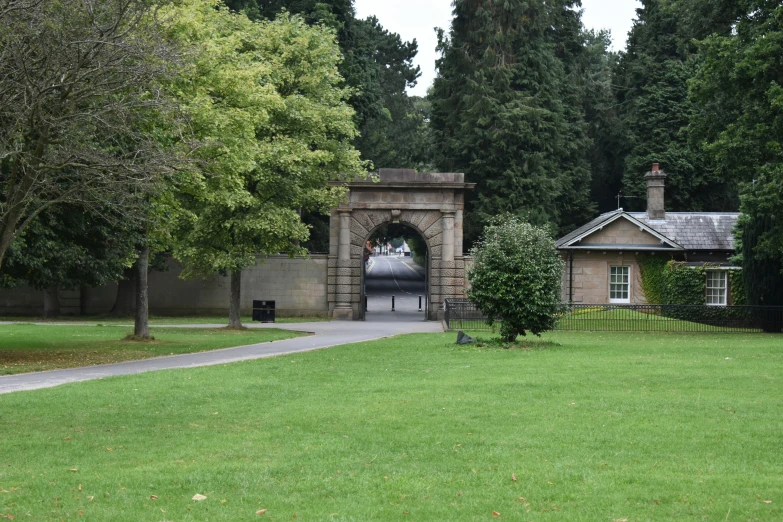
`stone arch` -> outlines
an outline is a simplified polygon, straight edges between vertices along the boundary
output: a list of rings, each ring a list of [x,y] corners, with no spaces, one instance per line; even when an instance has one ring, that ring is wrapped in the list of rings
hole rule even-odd
[[[444,298],[464,296],[464,259],[462,253],[462,217],[464,206],[464,191],[474,186],[465,183],[463,174],[445,174],[417,173],[411,170],[381,169],[376,181],[350,183],[347,203],[332,210],[328,282],[329,310],[334,319],[358,319],[362,317],[363,248],[366,240],[375,229],[386,223],[402,223],[410,226],[421,234],[429,248],[429,319],[438,320],[442,318]]]

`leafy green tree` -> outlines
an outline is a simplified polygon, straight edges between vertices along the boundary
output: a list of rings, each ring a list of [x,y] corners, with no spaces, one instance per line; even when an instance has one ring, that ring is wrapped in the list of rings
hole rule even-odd
[[[702,151],[699,140],[690,127],[691,122],[700,116],[700,110],[689,97],[688,83],[698,68],[700,59],[694,41],[711,33],[729,34],[733,20],[729,15],[731,1],[710,2],[713,8],[707,9],[704,0],[643,0],[628,39],[626,50],[621,53],[614,80],[621,133],[616,149],[621,156],[623,193],[631,198],[620,202],[626,209],[643,210],[645,205],[646,186],[644,174],[652,163],[659,162],[667,174],[667,208],[674,211],[722,211],[737,209],[736,184],[716,170],[711,158]]]
[[[150,3],[145,0],[110,0],[86,3],[76,0],[5,3],[0,6],[0,268],[10,245],[39,214],[56,205],[68,204],[89,210],[109,206],[125,222],[138,218],[139,210],[143,210],[147,188],[171,167],[172,157],[144,127],[149,114],[168,109],[167,99],[158,95],[160,82],[170,74],[179,56],[161,36],[161,28]]]
[[[308,27],[300,17],[279,16],[275,21],[255,23],[243,15],[212,7],[201,0],[184,1],[173,26],[174,36],[197,46],[193,66],[173,87],[191,121],[192,132],[202,144],[196,154],[199,167],[190,183],[180,186],[180,203],[184,211],[174,255],[185,265],[184,277],[218,274],[231,274],[230,326],[240,326],[241,271],[266,256],[283,252],[292,256],[306,252],[297,242],[307,241],[310,229],[301,221],[300,212],[325,212],[341,200],[345,189],[329,186],[327,182],[364,172],[366,167],[350,143],[356,133],[352,109],[345,101],[349,91],[338,86],[342,80],[337,69],[340,56],[332,31],[324,26]]]
[[[73,290],[84,286],[99,287],[117,280],[134,261],[138,238],[133,227],[121,227],[115,219],[109,220],[98,215],[86,212],[78,206],[63,205],[42,211],[12,245],[8,252],[3,271],[3,284],[7,286],[25,284],[45,292],[45,315],[51,317],[59,315],[58,288]]]
[[[364,20],[356,18],[353,0],[332,0],[328,2],[313,0],[228,0],[227,4],[232,10],[244,12],[257,19],[273,19],[285,12],[301,15],[309,25],[322,24],[335,30],[343,59],[339,66],[339,70],[351,92],[349,103],[355,110],[355,119],[360,132],[354,141],[364,159],[372,161],[376,168],[420,168],[427,163],[428,151],[419,134],[426,132],[426,122],[420,117],[417,101],[407,96],[405,88],[414,86],[420,73],[419,68],[412,63],[418,50],[416,41],[404,42],[399,35],[383,28],[375,16]]]
[[[563,0],[548,2],[456,0],[450,36],[440,36],[441,59],[437,62],[439,74],[430,93],[434,147],[438,154],[437,165],[442,171],[465,172],[468,180],[477,183],[475,195],[468,205],[466,220],[467,241],[474,239],[492,216],[505,213],[522,216],[537,224],[552,223],[564,230],[589,219],[594,207],[589,200],[590,166],[585,160],[590,146],[583,114],[581,88],[573,80],[578,70],[581,24],[577,1]]]
[[[693,124],[704,144],[705,151],[715,163],[717,172],[725,179],[740,186],[743,224],[737,231],[742,247],[747,294],[750,304],[782,304],[780,264],[783,258],[783,120],[783,7],[779,2],[749,0],[738,3],[742,9],[730,34],[713,34],[700,43],[701,65],[691,84],[692,99],[700,106],[699,118]]]
[[[515,217],[497,221],[485,227],[484,234],[471,251],[474,263],[468,274],[471,287],[468,292],[468,298],[487,316],[490,326],[496,321],[502,321],[500,332],[503,341],[514,342],[519,335],[526,335],[527,330],[538,336],[554,327],[560,306],[561,277],[563,264],[556,250],[554,241],[546,228],[534,226]]]

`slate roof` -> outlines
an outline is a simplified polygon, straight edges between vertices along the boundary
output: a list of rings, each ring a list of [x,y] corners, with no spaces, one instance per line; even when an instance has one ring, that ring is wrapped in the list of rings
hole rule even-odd
[[[664,220],[650,220],[646,212],[625,212],[621,209],[603,214],[556,241],[557,248],[566,248],[569,242],[614,218],[619,214],[623,216],[629,216],[681,246],[685,250],[723,250],[730,251],[734,249],[733,228],[737,221],[739,213],[689,213],[667,212]],[[614,245],[615,249],[624,245]],[[631,244],[624,246],[633,248]]]
[[[688,213],[666,212],[664,220],[649,220],[646,212],[627,213],[683,247],[686,250],[734,250],[733,228],[738,220],[739,213]]]

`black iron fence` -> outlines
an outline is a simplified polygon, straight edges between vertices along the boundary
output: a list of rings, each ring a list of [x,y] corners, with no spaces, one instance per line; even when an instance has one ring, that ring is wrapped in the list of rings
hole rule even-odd
[[[724,332],[730,333],[783,332],[783,306],[726,306],[654,304],[628,305],[563,304],[554,330],[567,331],[665,332]],[[489,330],[485,316],[467,299],[447,299],[445,303],[445,320],[448,330]]]

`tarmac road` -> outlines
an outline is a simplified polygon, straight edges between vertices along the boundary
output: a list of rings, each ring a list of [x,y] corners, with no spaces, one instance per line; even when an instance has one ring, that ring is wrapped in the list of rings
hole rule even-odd
[[[424,312],[418,312],[419,296],[422,296],[422,306],[426,302],[425,269],[414,263],[410,257],[383,256],[375,256],[371,258],[372,263],[368,266],[365,281],[365,292],[368,297],[368,310],[366,316],[366,321],[397,321],[425,320]],[[391,296],[395,296],[395,312],[391,311]]]

